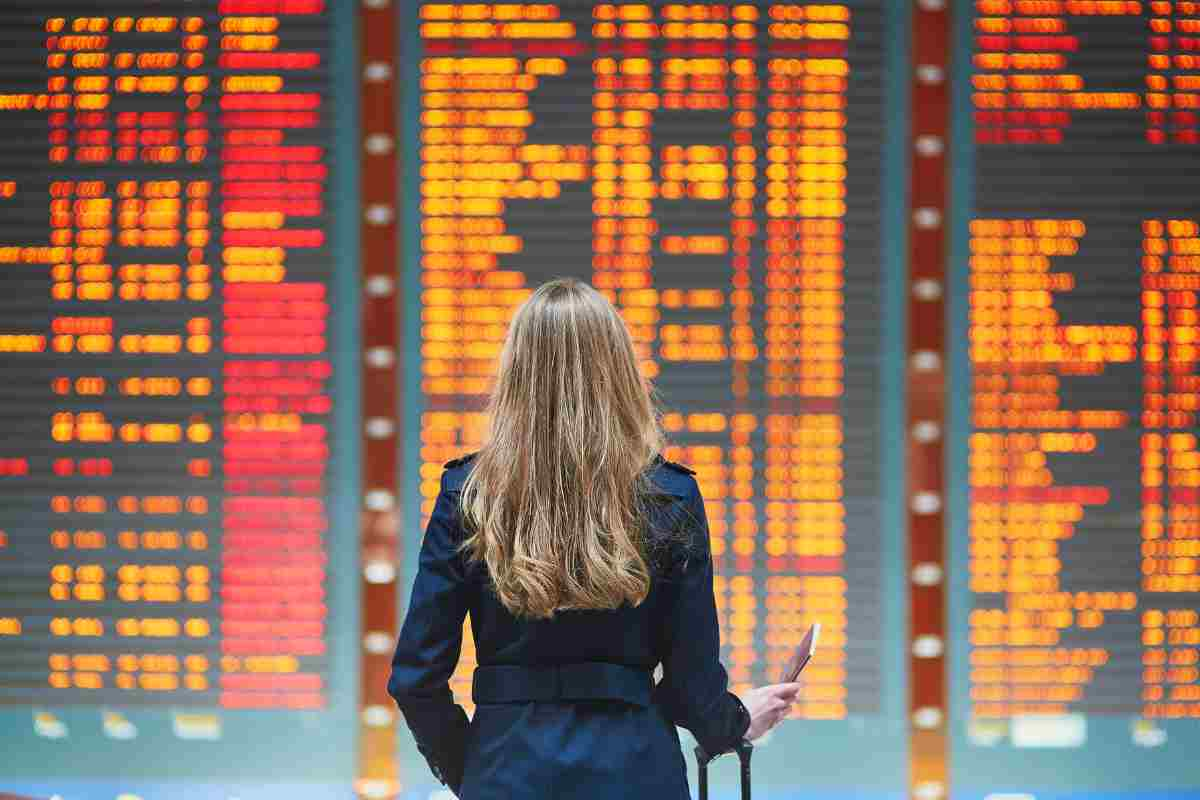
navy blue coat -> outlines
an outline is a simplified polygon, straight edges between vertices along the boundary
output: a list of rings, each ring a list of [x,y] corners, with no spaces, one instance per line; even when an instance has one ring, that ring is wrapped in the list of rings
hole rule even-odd
[[[457,504],[472,456],[448,462],[420,551],[418,571],[394,656],[388,686],[434,775],[464,800],[540,798],[595,800],[617,797],[680,800],[689,798],[685,763],[675,725],[686,727],[710,753],[727,750],[743,737],[751,719],[739,699],[727,690],[729,677],[719,660],[719,640],[708,529],[701,495],[691,470],[657,457],[647,470],[652,485],[661,491],[650,504],[651,591],[642,605],[611,610],[565,610],[550,620],[517,619],[495,598],[485,564],[470,564],[454,547],[464,536]],[[454,700],[447,684],[459,659],[464,617],[469,611],[478,662],[471,691],[477,708],[471,720]],[[662,663],[662,680],[655,685],[651,674]]]

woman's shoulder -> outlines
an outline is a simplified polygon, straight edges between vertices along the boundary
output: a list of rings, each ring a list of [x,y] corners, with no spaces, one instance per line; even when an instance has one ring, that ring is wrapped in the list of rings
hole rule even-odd
[[[653,460],[646,471],[651,487],[651,498],[646,541],[651,562],[656,576],[672,581],[693,559],[705,557],[708,549],[708,531],[703,522],[700,492],[693,469],[658,455]]]
[[[667,459],[659,453],[652,460],[647,468],[646,473],[652,484],[664,493],[680,498],[690,497],[698,491],[694,470],[682,464]]]
[[[451,469],[459,467],[468,463],[477,457],[479,453],[478,451],[474,451],[450,460],[444,463],[443,467],[447,469]]]
[[[460,491],[473,461],[480,454],[476,451],[451,459],[443,464],[443,488],[448,491]]]
[[[668,460],[660,453],[655,455],[651,462],[651,466],[664,468],[679,473],[689,475],[695,475],[696,471],[686,466],[674,461]]]

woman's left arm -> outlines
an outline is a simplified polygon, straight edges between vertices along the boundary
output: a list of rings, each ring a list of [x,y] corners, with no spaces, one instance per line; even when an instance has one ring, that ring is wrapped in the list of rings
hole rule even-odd
[[[463,562],[456,548],[459,531],[456,492],[448,492],[443,471],[441,486],[421,546],[417,574],[413,585],[409,604],[392,662],[388,691],[395,700],[414,736],[418,749],[426,759],[434,775],[457,794],[461,783],[469,721],[462,707],[455,703],[448,682],[460,657],[463,626],[468,604]]]

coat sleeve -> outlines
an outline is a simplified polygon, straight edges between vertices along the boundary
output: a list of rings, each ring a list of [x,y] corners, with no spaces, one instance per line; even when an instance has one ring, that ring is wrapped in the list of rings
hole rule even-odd
[[[703,749],[713,755],[729,750],[743,737],[750,724],[750,716],[738,697],[728,691],[728,674],[719,659],[720,643],[713,582],[714,574],[706,513],[698,488],[684,502],[682,519],[690,528],[690,546],[687,558],[673,570],[673,579],[668,581],[666,613],[662,621],[661,649],[662,679],[655,687],[656,700],[675,724],[689,729]]]
[[[463,626],[468,604],[462,559],[455,549],[459,531],[456,492],[447,492],[445,472],[422,543],[416,575],[407,612],[393,657],[388,692],[395,700],[414,736],[417,746],[437,778],[457,794],[461,783],[469,721],[462,707],[455,703],[448,682],[460,657]]]

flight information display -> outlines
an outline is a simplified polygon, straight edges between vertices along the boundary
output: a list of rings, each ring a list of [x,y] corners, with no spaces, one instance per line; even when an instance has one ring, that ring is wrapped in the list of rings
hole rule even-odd
[[[959,22],[958,144],[965,168],[955,189],[960,219],[954,318],[962,333],[956,381],[963,439],[958,442],[961,514],[953,532],[960,586],[955,698],[965,741],[952,760],[967,785],[1026,789],[1077,784],[1112,789],[1146,780],[1154,786],[1200,786],[1200,771],[1187,759],[1200,728],[1200,460],[1196,411],[1200,400],[1200,216],[1200,4],[1191,2],[1050,2],[978,0]],[[1008,760],[994,748],[1050,749],[1047,760],[1024,752]]]
[[[631,327],[643,368],[662,394],[670,457],[694,469],[705,499],[717,576],[723,657],[736,689],[773,680],[811,623],[822,622],[821,655],[809,668],[796,717],[827,721],[880,713],[882,680],[880,471],[881,217],[883,3],[424,3],[405,4],[400,27],[409,31],[410,127],[409,255],[419,307],[420,373],[413,383],[423,408],[409,420],[418,441],[422,527],[433,505],[443,461],[479,447],[483,433],[482,404],[513,309],[542,281],[558,276],[581,277],[608,295]],[[468,707],[473,654],[468,623],[464,655],[453,686]]]
[[[5,374],[0,402],[0,704],[24,713],[5,733],[7,775],[31,769],[41,754],[56,752],[73,766],[91,761],[76,742],[140,739],[148,755],[166,741],[248,738],[241,711],[321,714],[338,705],[331,666],[330,481],[333,362],[330,336],[333,266],[329,183],[333,133],[330,94],[331,13],[322,0],[215,0],[185,4],[45,2],[5,3],[0,16],[0,345]],[[30,741],[32,760],[8,763]],[[345,736],[325,751],[350,753]],[[320,770],[320,758],[296,774]]]

